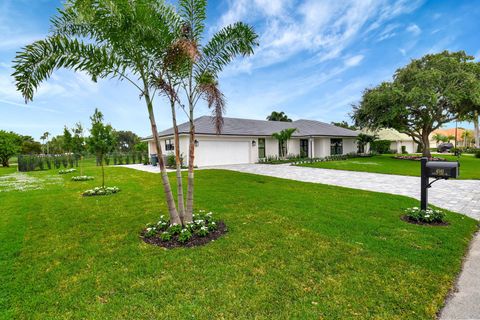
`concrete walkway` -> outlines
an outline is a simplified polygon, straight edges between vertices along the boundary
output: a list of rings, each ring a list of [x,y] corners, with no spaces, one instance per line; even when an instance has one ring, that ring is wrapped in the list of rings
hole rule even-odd
[[[210,167],[201,169],[222,169],[314,183],[318,183],[407,196],[419,199],[420,195],[420,178],[416,177],[360,172],[301,167],[286,165],[243,164],[245,165],[231,165]],[[480,319],[480,234],[477,234],[471,245],[470,251],[467,256],[455,290],[447,300],[446,304],[439,318],[443,320],[450,319]],[[443,180],[434,183],[429,190],[429,202],[436,206],[467,215],[480,221],[480,180]],[[128,167],[139,170],[158,173],[158,167],[138,165],[129,165]]]

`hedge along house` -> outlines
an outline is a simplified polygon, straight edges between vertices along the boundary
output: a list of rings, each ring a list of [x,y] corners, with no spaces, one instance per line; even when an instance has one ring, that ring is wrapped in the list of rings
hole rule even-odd
[[[281,146],[278,140],[272,137],[272,134],[288,128],[296,129],[288,143],[288,154],[299,155],[312,158],[318,158],[338,154],[345,154],[357,151],[357,140],[358,132],[350,130],[313,120],[299,120],[291,122],[270,121],[232,118],[224,118],[224,124],[220,134],[216,134],[213,118],[209,116],[203,116],[194,120],[196,130],[195,145],[195,165],[201,167],[218,165],[256,163],[263,158],[279,156]],[[173,152],[174,148],[173,128],[158,133],[162,148],[166,154]],[[178,126],[180,138],[180,152],[187,160],[189,136],[189,123],[184,123]],[[153,157],[156,153],[152,136],[143,139],[148,142],[149,154]]]

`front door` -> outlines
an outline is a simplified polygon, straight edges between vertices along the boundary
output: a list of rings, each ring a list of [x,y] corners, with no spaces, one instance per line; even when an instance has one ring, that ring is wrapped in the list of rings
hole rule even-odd
[[[308,157],[309,153],[308,147],[309,145],[309,140],[307,139],[300,139],[300,155],[303,159],[304,158]]]

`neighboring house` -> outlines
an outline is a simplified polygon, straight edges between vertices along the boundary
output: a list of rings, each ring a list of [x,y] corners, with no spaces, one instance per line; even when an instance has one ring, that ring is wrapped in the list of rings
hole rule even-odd
[[[411,153],[417,153],[418,144],[409,136],[403,133],[401,133],[394,129],[388,128],[384,128],[374,132],[370,131],[365,131],[366,134],[371,134],[371,135],[375,134],[379,140],[390,140],[391,142],[390,146],[390,150],[396,151],[398,153],[402,153],[402,148],[404,145],[406,152]]]
[[[457,131],[457,145],[459,146],[463,146],[463,135],[465,130],[461,128],[455,129],[456,128],[451,128],[449,129],[438,129],[432,132],[433,133],[429,136],[430,142],[430,147],[433,148],[437,147],[437,145],[443,142],[436,143],[438,142],[432,138],[435,134],[439,134],[448,137],[455,137],[456,129]],[[449,141],[455,145],[455,138],[454,138]]]
[[[224,124],[221,133],[217,135],[212,117],[204,116],[194,120],[196,132],[195,141],[195,165],[200,167],[216,165],[254,163],[258,162],[260,158],[273,157],[278,157],[280,148],[278,140],[273,138],[272,134],[287,128],[297,128],[288,144],[288,154],[303,155],[313,158],[328,156],[334,154],[345,154],[357,151],[356,139],[358,132],[350,130],[313,120],[299,120],[291,122],[269,121],[232,118],[224,118]],[[170,154],[176,146],[174,145],[173,128],[158,133],[163,151]],[[184,123],[178,126],[180,137],[180,151],[187,159],[188,151],[188,141],[189,123]],[[143,139],[149,142],[148,146],[150,155],[156,154],[152,136]]]

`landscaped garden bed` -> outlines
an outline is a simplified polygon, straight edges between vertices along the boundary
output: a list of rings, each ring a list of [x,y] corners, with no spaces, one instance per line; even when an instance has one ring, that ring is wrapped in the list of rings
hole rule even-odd
[[[404,221],[414,224],[436,226],[447,226],[450,224],[446,220],[446,214],[444,211],[436,209],[428,208],[426,210],[422,210],[417,207],[413,207],[405,210],[405,214],[400,218]]]
[[[224,222],[216,220],[213,216],[212,212],[206,213],[202,211],[197,214],[193,214],[193,221],[182,227],[181,225],[171,225],[169,220],[168,220],[162,215],[157,223],[153,224],[151,223],[147,225],[141,234],[142,239],[147,243],[167,248],[184,247],[191,247],[203,245],[218,238],[227,232],[227,228]]]
[[[113,187],[98,187],[84,191],[82,194],[84,197],[95,196],[104,196],[114,194],[120,192],[120,188],[119,188],[115,186]]]
[[[92,176],[88,176],[84,175],[82,176],[74,176],[70,179],[73,181],[89,181],[94,179],[94,177]]]
[[[419,161],[423,158],[422,157],[421,155],[397,155],[393,157],[394,159],[407,160]],[[427,159],[430,161],[447,161],[447,159],[446,158],[436,157],[431,157]]]

